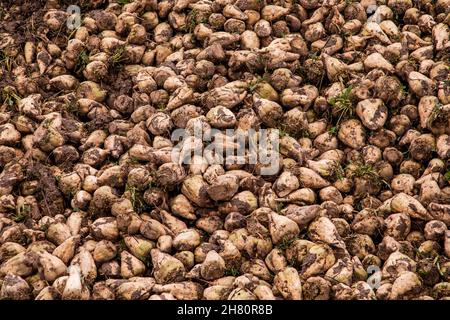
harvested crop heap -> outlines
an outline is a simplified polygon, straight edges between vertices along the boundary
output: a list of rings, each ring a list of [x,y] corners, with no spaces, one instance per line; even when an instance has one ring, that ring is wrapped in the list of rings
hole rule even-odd
[[[0,94],[0,299],[450,299],[450,285],[450,0],[162,0],[121,0],[45,1],[2,1],[0,13]],[[278,129],[281,164],[277,174],[262,175],[263,164],[211,164],[206,157],[196,156],[189,165],[173,160],[171,153],[177,143],[170,138],[176,128],[192,132],[198,124],[204,131],[232,129]],[[203,146],[204,141],[189,138],[182,142],[183,153]],[[82,16],[68,14],[68,5],[78,5]]]

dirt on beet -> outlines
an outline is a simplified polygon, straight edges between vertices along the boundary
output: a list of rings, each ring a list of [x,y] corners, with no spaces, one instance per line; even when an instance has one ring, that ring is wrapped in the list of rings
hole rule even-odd
[[[0,2],[0,300],[375,300],[450,300],[450,0],[9,0]],[[78,6],[80,15],[67,11],[70,5]]]

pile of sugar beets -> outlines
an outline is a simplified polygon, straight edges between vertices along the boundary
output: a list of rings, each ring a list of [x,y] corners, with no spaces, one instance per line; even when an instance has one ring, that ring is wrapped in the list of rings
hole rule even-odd
[[[450,299],[450,5],[450,0],[145,0],[2,1],[0,28],[0,299],[209,299],[369,300],[420,299]],[[261,173],[268,163],[213,163],[206,155],[196,155],[188,165],[170,156],[178,144],[170,138],[175,129],[184,129],[190,134],[197,125],[204,131],[234,129],[249,133],[253,129],[279,133],[279,171],[266,176]],[[187,136],[180,144],[184,155],[207,145],[202,139]],[[71,15],[68,5],[78,5],[82,16]]]

